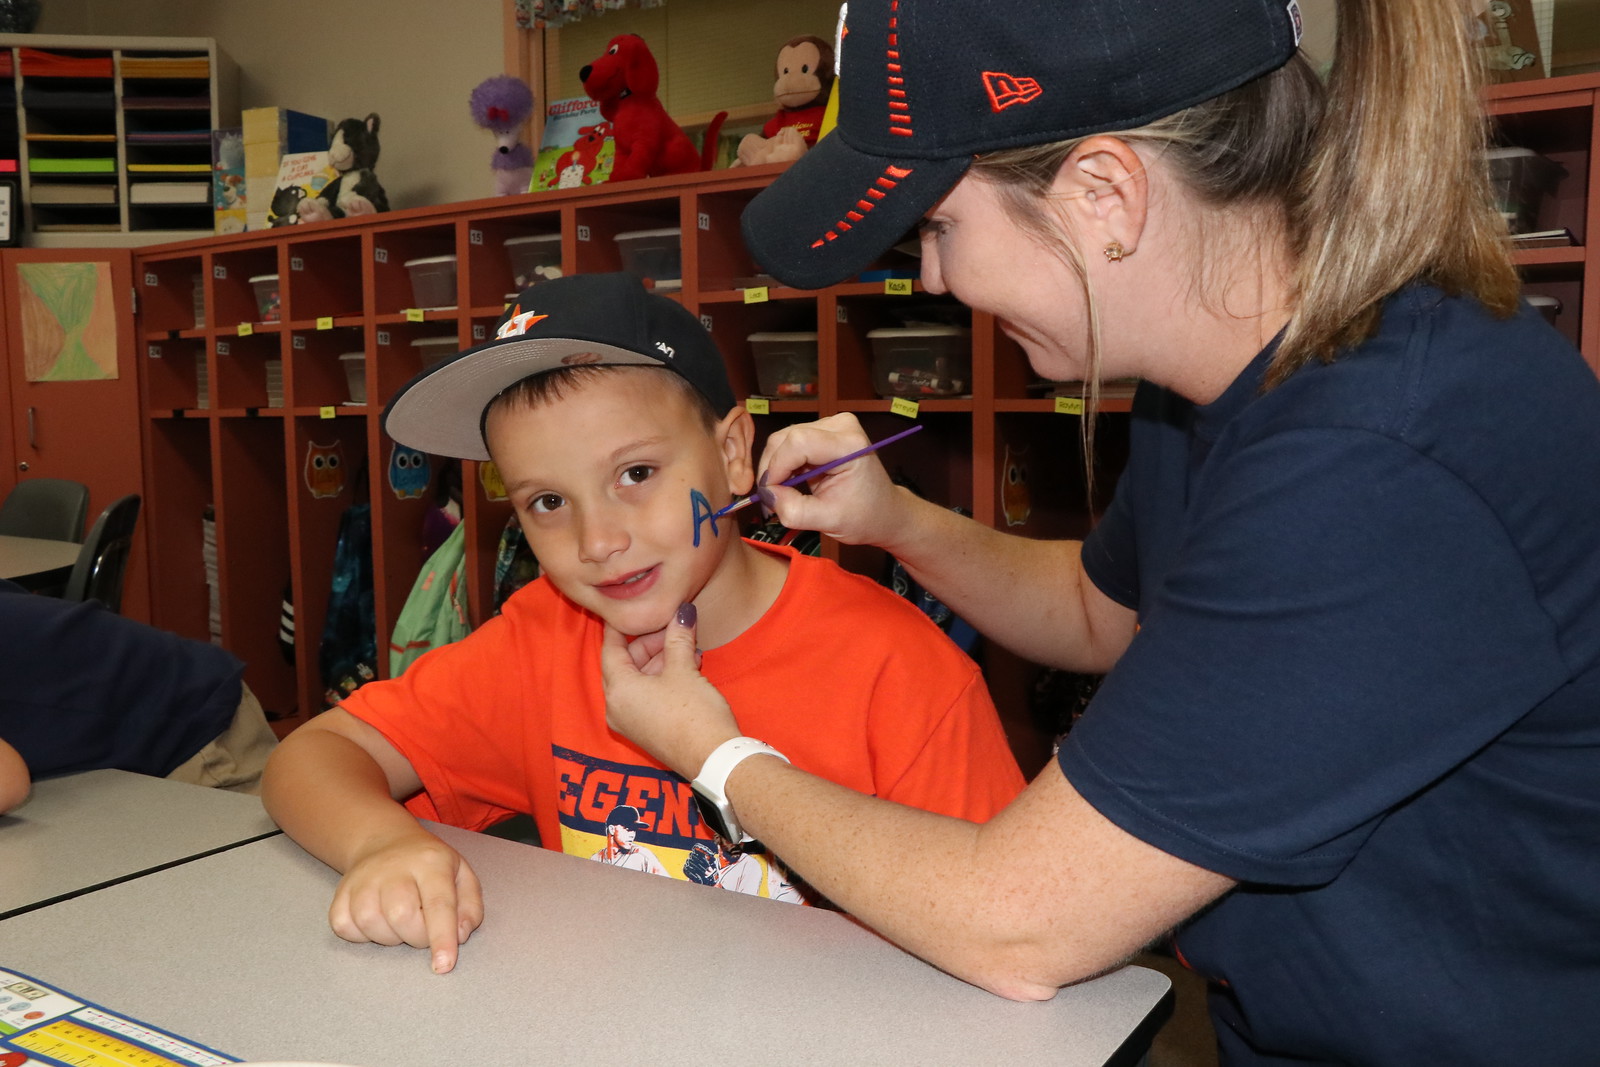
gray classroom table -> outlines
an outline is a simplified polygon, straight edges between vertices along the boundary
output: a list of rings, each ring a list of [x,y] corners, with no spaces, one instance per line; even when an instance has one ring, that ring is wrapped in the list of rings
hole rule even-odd
[[[363,1067],[740,1064],[1092,1065],[1136,1063],[1171,1008],[1170,983],[1158,972],[1131,966],[1033,1005],[1005,1001],[947,976],[834,914],[623,870],[488,836],[437,827],[439,834],[469,858],[484,884],[488,915],[451,975],[433,975],[422,950],[343,943],[327,927],[326,911],[337,876],[282,836],[266,839],[0,921],[0,969],[14,970],[243,1059],[335,1062]]]
[[[258,798],[116,770],[98,770],[37,781],[27,802],[0,817],[0,919],[111,883],[279,832],[265,813]]]
[[[73,542],[6,535],[0,535],[0,577],[17,583],[29,589],[66,581],[82,547]]]

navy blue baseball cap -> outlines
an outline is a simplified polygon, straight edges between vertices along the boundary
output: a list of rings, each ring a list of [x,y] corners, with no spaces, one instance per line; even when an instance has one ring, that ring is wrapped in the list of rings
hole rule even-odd
[[[705,396],[719,417],[734,407],[735,399],[722,355],[699,318],[674,300],[648,291],[636,276],[625,273],[571,275],[541,282],[522,291],[499,320],[493,339],[463,351],[412,378],[389,400],[383,415],[384,430],[398,443],[432,454],[482,461],[490,459],[482,431],[486,408],[500,392],[527,377],[576,365],[633,365],[662,367],[679,375]]]
[[[789,286],[812,289],[838,283],[861,270],[902,238],[958,182],[978,153],[1072,139],[1095,133],[1133,129],[1222,94],[1281,66],[1293,56],[1302,32],[1297,0],[1017,0],[977,4],[966,0],[851,0],[841,42],[838,125],[751,202],[741,220],[744,239],[758,265]]]

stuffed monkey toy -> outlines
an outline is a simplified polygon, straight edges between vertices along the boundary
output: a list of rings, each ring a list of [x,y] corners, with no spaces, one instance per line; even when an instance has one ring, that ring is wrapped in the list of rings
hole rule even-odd
[[[779,108],[775,116],[764,126],[761,134],[751,134],[742,139],[737,154],[739,163],[749,165],[794,161],[816,142],[834,76],[834,50],[829,42],[814,36],[799,36],[784,44],[777,55],[774,96]]]

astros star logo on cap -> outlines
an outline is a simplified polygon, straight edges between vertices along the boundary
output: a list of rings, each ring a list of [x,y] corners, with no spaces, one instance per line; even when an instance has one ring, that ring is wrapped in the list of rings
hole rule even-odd
[[[519,306],[516,312],[499,327],[496,333],[497,339],[523,335],[534,324],[548,317],[546,314],[541,314],[534,311],[522,312]]]

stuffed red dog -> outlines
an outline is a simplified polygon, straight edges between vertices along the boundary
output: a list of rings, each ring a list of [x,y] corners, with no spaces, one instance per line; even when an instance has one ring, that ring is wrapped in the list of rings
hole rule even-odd
[[[715,151],[717,132],[725,115],[719,115],[707,130],[705,153],[697,153],[687,135],[669,116],[658,98],[659,68],[645,41],[635,33],[614,36],[604,54],[578,72],[587,96],[599,102],[602,116],[612,123],[615,154],[610,180],[615,181],[708,170]]]

